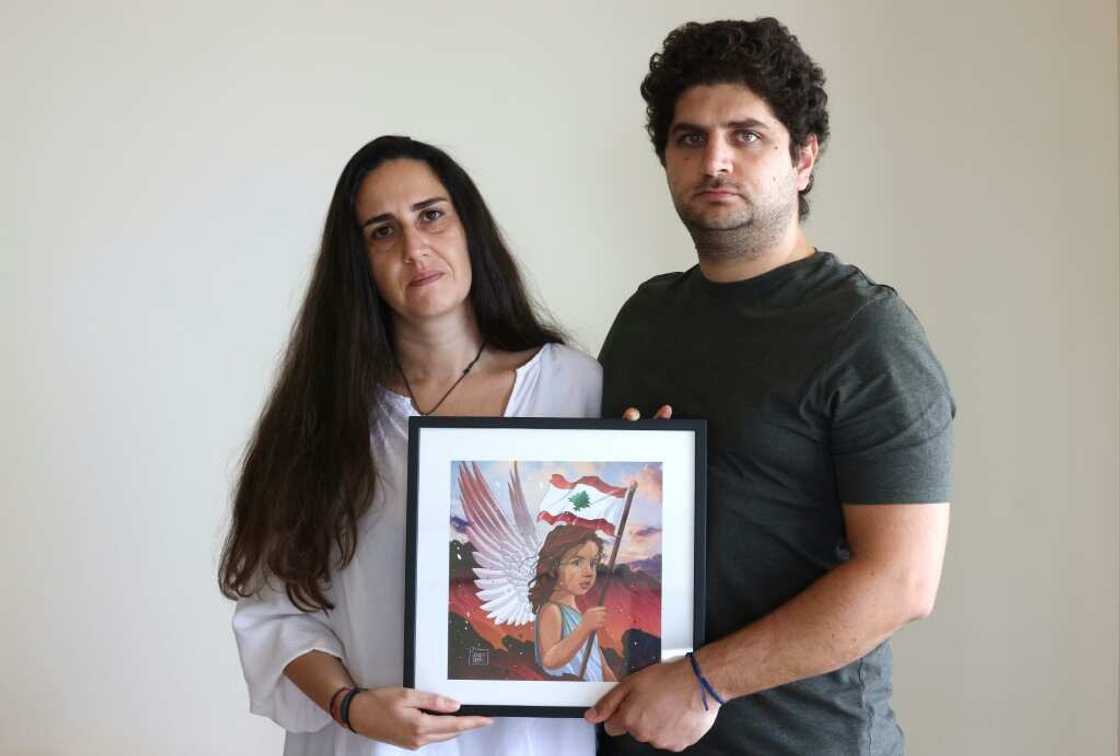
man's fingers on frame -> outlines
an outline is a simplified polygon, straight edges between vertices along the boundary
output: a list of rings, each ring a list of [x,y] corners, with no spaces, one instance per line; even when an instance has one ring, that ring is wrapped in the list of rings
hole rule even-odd
[[[614,715],[616,710],[626,695],[626,683],[624,682],[615,687],[594,706],[594,720],[598,722],[608,719]]]
[[[673,411],[671,405],[662,405],[656,412],[654,416],[657,419],[671,419]],[[631,421],[638,421],[641,417],[639,410],[633,407],[629,407],[624,412],[622,416],[624,420]]]
[[[604,729],[607,734],[613,737],[620,736],[626,732],[624,728],[614,722],[616,721],[612,719],[604,722]]]

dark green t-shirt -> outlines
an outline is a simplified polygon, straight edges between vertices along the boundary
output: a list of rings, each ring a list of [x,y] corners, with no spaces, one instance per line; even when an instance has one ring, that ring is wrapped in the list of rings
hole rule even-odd
[[[874,283],[859,270],[822,251],[811,256],[745,281],[717,285],[704,278],[698,267],[650,279],[623,305],[598,358],[604,367],[603,415],[614,418],[633,405],[649,418],[661,404],[672,404],[674,416],[708,420],[707,588],[707,640],[728,635],[782,605],[849,556],[841,504],[942,502],[950,498],[951,421],[955,411],[947,381],[915,316],[892,288]],[[904,747],[890,704],[890,648],[886,642],[861,659],[839,670],[731,701],[723,707],[712,730],[688,752],[708,754],[900,754]],[[601,739],[601,753],[642,753],[647,748],[626,737]]]

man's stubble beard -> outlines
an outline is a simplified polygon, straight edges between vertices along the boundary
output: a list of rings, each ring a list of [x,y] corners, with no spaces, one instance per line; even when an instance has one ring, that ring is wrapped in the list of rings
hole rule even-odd
[[[753,260],[765,256],[784,237],[798,204],[798,195],[794,192],[792,199],[777,206],[759,208],[744,197],[743,201],[746,205],[743,211],[721,223],[714,223],[695,216],[683,205],[674,203],[680,218],[693,239],[699,258],[713,262],[727,262],[740,259]]]

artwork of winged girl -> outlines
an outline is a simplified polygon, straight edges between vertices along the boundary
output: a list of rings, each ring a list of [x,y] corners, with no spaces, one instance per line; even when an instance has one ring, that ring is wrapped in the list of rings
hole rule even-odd
[[[448,679],[613,681],[660,660],[661,608],[661,464],[653,462],[454,461],[451,466],[452,490],[450,525]]]

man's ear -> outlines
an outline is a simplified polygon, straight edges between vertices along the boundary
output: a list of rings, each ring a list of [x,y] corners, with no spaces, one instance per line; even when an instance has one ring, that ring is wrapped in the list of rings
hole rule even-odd
[[[805,144],[798,148],[798,154],[794,164],[795,171],[797,175],[797,187],[799,192],[805,190],[811,185],[815,163],[819,153],[819,143],[816,134],[810,134],[807,138]]]

